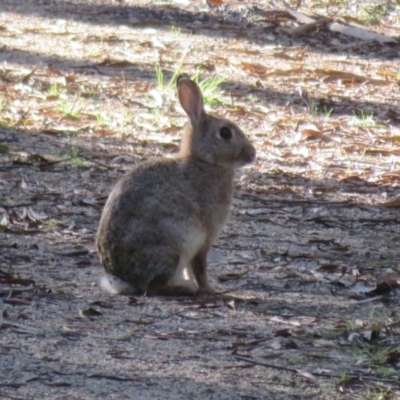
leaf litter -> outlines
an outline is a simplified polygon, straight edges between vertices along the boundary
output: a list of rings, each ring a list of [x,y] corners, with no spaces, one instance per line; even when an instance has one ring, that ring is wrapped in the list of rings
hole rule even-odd
[[[125,398],[284,399],[297,398],[358,399],[377,392],[384,399],[397,399],[400,388],[398,377],[400,325],[398,312],[399,268],[399,163],[400,111],[398,57],[398,5],[390,3],[385,10],[376,0],[349,8],[326,1],[300,5],[296,12],[310,19],[294,19],[284,2],[274,4],[213,1],[160,2],[95,0],[54,2],[7,0],[2,3],[0,34],[3,41],[0,106],[0,333],[0,384],[4,398]],[[238,173],[232,217],[210,256],[210,276],[222,292],[235,296],[234,300],[194,298],[111,297],[97,287],[101,270],[93,242],[101,210],[108,193],[122,173],[143,160],[176,152],[184,119],[173,90],[156,82],[156,66],[163,72],[165,86],[178,70],[204,79],[213,76],[225,78],[219,87],[218,104],[207,107],[236,121],[250,136],[259,151],[256,163]],[[344,20],[357,33],[369,31],[360,41],[339,32]],[[355,26],[353,8],[358,8],[357,22],[373,28]]]

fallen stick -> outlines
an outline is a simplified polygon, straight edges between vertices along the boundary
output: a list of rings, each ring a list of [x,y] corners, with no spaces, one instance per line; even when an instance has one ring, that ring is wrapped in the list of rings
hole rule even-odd
[[[317,20],[293,9],[283,0],[282,1],[284,6],[289,14],[299,22],[308,25],[304,28],[300,27],[289,30],[289,34],[295,35],[296,34],[302,34],[314,29],[318,26],[324,24],[327,29],[333,32],[336,32],[363,40],[368,41],[376,41],[380,43],[399,43],[399,41],[394,38],[368,30],[335,22],[328,22],[332,19],[326,18]]]
[[[343,379],[343,375],[314,372],[311,373],[298,369],[289,368],[275,365],[261,362],[245,357],[234,355],[234,358],[240,361],[243,361],[252,364],[274,369],[295,373],[308,377],[313,378],[313,376],[327,378],[336,378]],[[357,374],[356,373],[346,372],[346,377],[353,377],[358,379],[363,381],[363,379],[372,381],[379,382],[396,385],[400,384],[399,380],[391,379],[387,379],[383,378]]]

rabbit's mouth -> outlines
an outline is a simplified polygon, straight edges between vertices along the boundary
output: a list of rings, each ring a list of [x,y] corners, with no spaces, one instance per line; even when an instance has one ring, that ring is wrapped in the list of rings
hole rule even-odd
[[[239,154],[238,160],[236,164],[239,164],[239,167],[252,163],[255,160],[256,156],[256,151],[254,147],[250,147],[252,148],[248,148],[242,149],[240,153]]]
[[[249,149],[243,150],[238,153],[236,157],[232,158],[232,154],[224,160],[221,160],[221,158],[217,158],[213,163],[211,160],[204,161],[217,166],[230,169],[237,169],[252,163],[256,157],[256,152],[254,148],[250,150]]]

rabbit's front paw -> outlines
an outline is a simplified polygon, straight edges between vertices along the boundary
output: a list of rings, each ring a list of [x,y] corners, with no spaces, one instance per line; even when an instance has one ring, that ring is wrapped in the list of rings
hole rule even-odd
[[[201,294],[200,295],[204,294],[209,295],[213,295],[217,294],[217,291],[208,283],[204,285],[198,288],[200,289],[197,290],[197,294]]]

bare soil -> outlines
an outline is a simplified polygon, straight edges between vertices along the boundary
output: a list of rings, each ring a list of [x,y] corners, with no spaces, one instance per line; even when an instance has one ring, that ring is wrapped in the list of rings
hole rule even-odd
[[[0,7],[0,355],[0,399],[285,399],[400,399],[400,314],[399,309],[400,173],[400,10],[396,3],[337,1],[308,2],[298,11],[344,20],[364,30],[366,24],[398,41],[391,44],[363,41],[322,28],[302,34],[288,32],[298,25],[290,18],[268,11],[285,10],[284,4],[201,1],[1,0]],[[142,160],[176,153],[185,117],[168,82],[177,70],[205,79],[211,76],[225,77],[211,111],[235,121],[246,132],[259,151],[256,163],[238,172],[232,217],[210,256],[209,271],[213,285],[232,296],[233,300],[219,298],[111,296],[97,287],[102,271],[93,242],[102,208],[110,190],[124,172]],[[156,66],[164,73],[164,85],[157,84]]]

